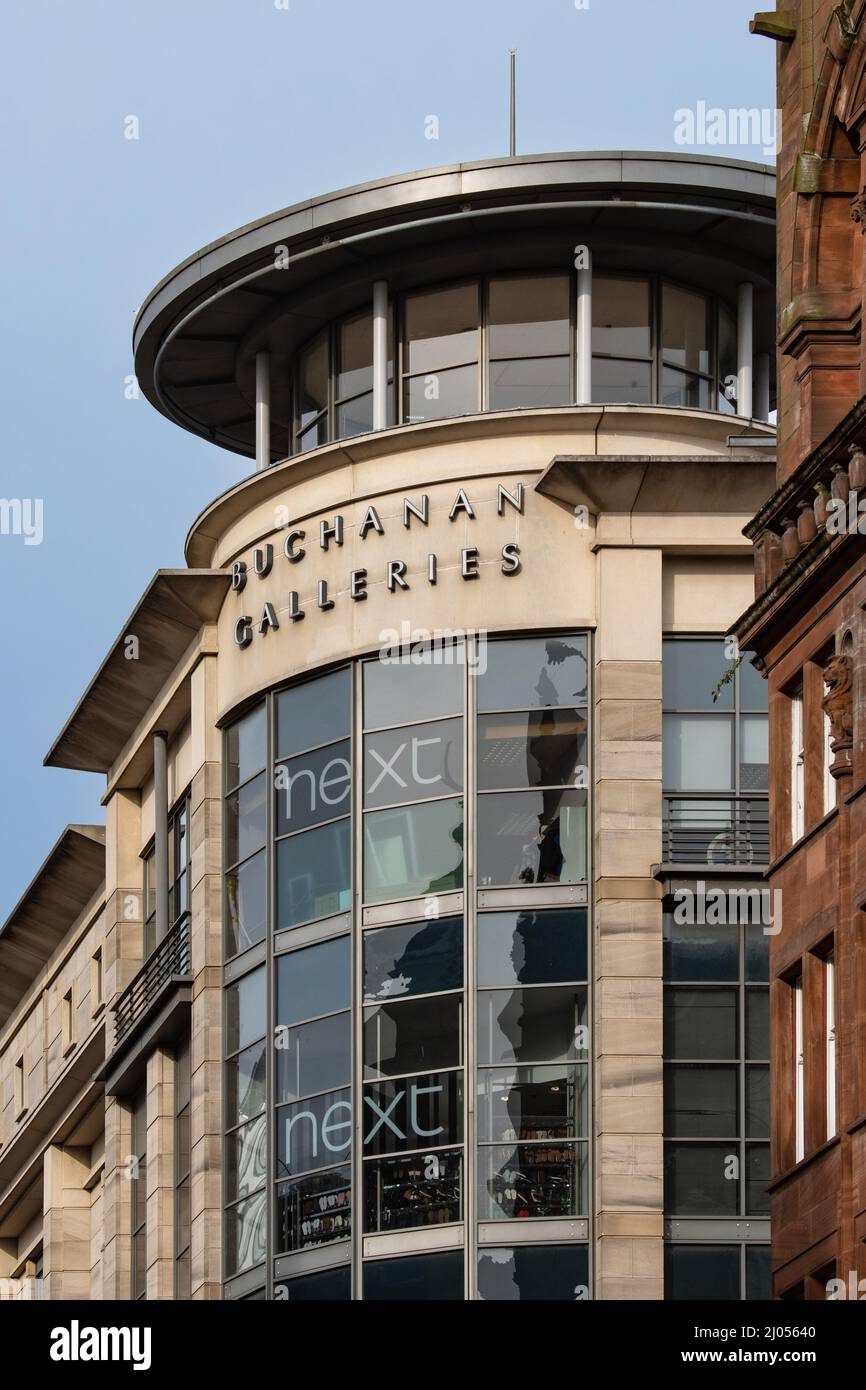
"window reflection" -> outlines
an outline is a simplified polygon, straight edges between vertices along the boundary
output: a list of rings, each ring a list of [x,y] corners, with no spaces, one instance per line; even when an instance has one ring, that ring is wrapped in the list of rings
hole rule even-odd
[[[364,819],[364,897],[367,902],[380,902],[403,897],[412,897],[454,890],[463,887],[463,804],[461,799],[449,799],[398,809],[367,813]]]
[[[481,1220],[571,1217],[584,1215],[588,1208],[587,1171],[587,1144],[548,1143],[543,1145],[525,1144],[514,1146],[484,1146],[479,1151],[479,1216]]]
[[[410,1156],[369,1160],[364,1165],[365,1230],[373,1232],[413,1228],[462,1220],[462,1152],[458,1150],[443,1150]]]
[[[586,1060],[588,1053],[588,1031],[586,1025],[587,988],[554,988],[481,991],[478,996],[478,1061],[483,1064],[506,1062],[547,1062]]]
[[[347,1165],[325,1171],[310,1173],[294,1181],[278,1182],[276,1190],[276,1252],[283,1253],[312,1248],[348,1238],[351,1233],[351,1170]],[[302,1292],[298,1286],[307,1284],[307,1279],[291,1281],[288,1285],[289,1297],[349,1297],[348,1293],[325,1293],[316,1280],[330,1280],[350,1274],[346,1271],[330,1271],[325,1275],[309,1276],[309,1288]]]
[[[558,1246],[541,1246],[523,1245],[507,1248],[481,1248],[478,1253],[478,1286],[479,1298],[486,1301],[580,1301],[588,1298],[588,1247],[570,1244]]]
[[[582,909],[479,913],[477,924],[478,980],[479,986],[554,983],[562,981],[584,981],[587,975],[587,956],[586,911]]]
[[[504,794],[490,793],[478,797],[477,847],[479,885],[581,882],[586,879],[586,791],[551,790],[540,792]]]
[[[366,735],[364,742],[364,806],[370,808],[445,796],[463,789],[463,724],[460,718],[426,723]]]
[[[462,994],[452,994],[432,998],[412,999],[393,1004],[364,1009],[364,1075],[386,1077],[459,1066],[462,1062]]]
[[[575,1066],[537,1066],[484,1070],[479,1073],[477,1122],[479,1142],[510,1142],[530,1140],[570,1139],[588,1136],[588,1070],[585,1064]]]
[[[457,989],[463,986],[463,919],[458,917],[412,923],[369,931],[364,934],[364,999],[368,1001]]]
[[[509,788],[573,785],[579,767],[586,766],[587,756],[586,734],[587,720],[585,710],[546,709],[505,715],[481,715],[478,720],[478,790]]]
[[[587,692],[587,650],[585,637],[560,637],[489,641],[485,644],[477,678],[479,711],[534,709],[553,706],[572,707],[586,702]]]

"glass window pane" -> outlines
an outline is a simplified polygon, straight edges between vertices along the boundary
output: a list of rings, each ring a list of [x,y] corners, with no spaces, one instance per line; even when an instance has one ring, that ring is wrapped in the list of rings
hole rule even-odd
[[[266,1227],[267,1193],[263,1190],[226,1211],[226,1275],[230,1277],[256,1265],[266,1258]]]
[[[266,926],[266,852],[263,850],[225,877],[227,955],[236,954],[264,938]]]
[[[287,1030],[279,1029],[276,1037],[277,1077],[277,1101],[282,1102],[296,1100],[325,1091],[332,1091],[349,1084],[351,1077],[351,1021],[349,1012],[331,1016]]]
[[[733,717],[727,716],[664,714],[663,719],[663,782],[666,790],[733,790]]]
[[[384,1260],[366,1263],[364,1267],[364,1301],[462,1301],[464,1296],[463,1254],[459,1250],[400,1259]]]
[[[352,1112],[348,1089],[334,1091],[292,1104],[278,1107],[276,1114],[277,1144],[277,1176],[281,1178],[328,1167],[347,1158],[351,1146],[352,1128]],[[348,1064],[344,1070],[348,1080]]]
[[[373,391],[373,331],[372,314],[365,312],[344,320],[338,325],[336,334],[337,352],[336,375],[336,394],[338,399],[354,396],[366,391]]]
[[[769,1068],[762,1066],[747,1066],[746,1071],[746,1136],[757,1139],[770,1137],[770,1091]]]
[[[664,1089],[664,1129],[667,1136],[682,1138],[735,1138],[739,1135],[738,1118],[738,1067],[719,1066],[707,1067],[668,1064],[665,1068]]]
[[[256,1119],[225,1136],[226,1200],[230,1202],[238,1198],[247,1197],[265,1183],[267,1172],[267,1136],[266,1115],[261,1115]]]
[[[434,1071],[461,1065],[463,1057],[462,1038],[462,994],[455,994],[407,1001],[366,1009],[364,1020],[364,1072],[369,1077],[390,1077],[425,1071]]]
[[[752,921],[746,926],[745,955],[745,978],[747,982],[766,982],[769,978],[769,933],[764,930],[765,925],[771,925],[768,919],[771,913],[776,917],[772,898],[762,900],[762,922]]]
[[[730,1161],[737,1156],[737,1145],[730,1142],[714,1144],[680,1142],[665,1144],[665,1188],[664,1205],[666,1216],[736,1216],[738,1212],[738,1182],[735,1176],[728,1175],[736,1172],[737,1165]]]
[[[650,285],[644,281],[603,276],[595,276],[593,280],[592,309],[592,351],[623,357],[649,356],[651,351]]]
[[[571,707],[587,702],[587,658],[585,637],[559,637],[487,641],[477,671],[478,707],[481,711],[537,708],[555,706]]]
[[[700,911],[700,900],[693,889],[688,889],[690,899],[677,899],[674,892],[674,910],[664,913],[664,978],[668,981],[736,981],[739,973],[739,954],[738,927],[726,923],[721,925],[698,921],[692,922],[676,920],[687,914],[697,918],[706,916],[706,911]]]
[[[439,1145],[460,1144],[463,1140],[463,1072],[455,1071],[367,1085],[364,1089],[364,1156],[406,1152],[429,1146],[433,1140]]]
[[[479,298],[477,285],[475,283],[410,294],[404,298],[405,370],[409,372],[428,372],[458,364],[477,360],[479,349]]]
[[[276,958],[277,982],[277,1024],[286,1026],[321,1015],[333,1013],[350,1007],[351,987],[351,960],[350,937],[345,936],[313,946],[281,955]]]
[[[740,792],[766,791],[768,787],[768,717],[764,715],[747,715],[740,718]]]
[[[480,790],[530,787],[575,785],[579,768],[587,767],[587,718],[585,710],[546,709],[519,713],[478,716],[478,786]]]
[[[588,1299],[588,1247],[572,1245],[552,1246],[519,1246],[507,1248],[481,1248],[478,1253],[478,1297],[485,1301],[578,1301]]]
[[[745,653],[738,672],[740,687],[740,709],[766,713],[768,705],[768,685],[766,679],[760,675],[751,661],[752,653]]]
[[[558,1062],[586,1060],[588,1044],[586,988],[551,988],[483,991],[478,994],[478,1060],[482,1065],[504,1062]]]
[[[462,1217],[462,1151],[446,1150],[403,1157],[374,1159],[364,1162],[364,1186],[365,1230],[381,1232],[460,1221]],[[405,1298],[405,1293],[394,1296]]]
[[[305,427],[319,412],[327,408],[328,400],[328,334],[327,330],[322,333],[301,353],[299,361],[299,417],[301,428]]]
[[[263,703],[229,728],[226,735],[227,787],[231,788],[246,780],[265,765],[266,755],[266,724],[265,707]]]
[[[461,791],[463,786],[463,723],[461,719],[450,719],[366,735],[364,739],[364,807],[372,808],[446,795]]]
[[[441,919],[410,923],[365,932],[363,941],[364,961],[364,1000],[371,1001],[461,988],[463,984],[463,920],[460,916]]]
[[[347,1266],[309,1275],[275,1284],[275,1299],[283,1301],[349,1301],[351,1297],[351,1269]]]
[[[746,1057],[755,1060],[769,1060],[769,990],[758,988],[751,988],[746,991]]]
[[[553,1140],[586,1137],[588,1130],[588,1069],[586,1065],[569,1066],[561,1064],[557,1066],[534,1066],[479,1071],[477,1121],[479,1140],[483,1142],[515,1142],[519,1140]]]
[[[732,710],[734,702],[734,679],[719,687],[720,680],[732,670],[734,664],[725,657],[723,641],[672,640],[663,642],[663,702],[665,710]],[[718,700],[713,701],[713,694],[718,687]]]
[[[652,379],[652,369],[650,363],[596,357],[592,361],[592,402],[598,404],[651,404],[653,400]]]
[[[267,1027],[265,980],[265,970],[262,966],[225,989],[226,1055],[231,1054],[246,1047],[252,1042],[266,1033]]]
[[[668,1243],[665,1248],[665,1300],[689,1300],[704,1301],[711,1300],[738,1301],[740,1297],[740,1246],[707,1245],[703,1246],[675,1243]]]
[[[703,377],[693,376],[665,366],[662,376],[662,396],[661,403],[667,407],[706,410],[713,408],[711,383]]]
[[[506,359],[491,361],[489,368],[489,410],[506,410],[546,406],[555,407],[569,404],[571,399],[570,360],[564,357]]]
[[[750,1215],[770,1215],[770,1198],[767,1190],[770,1180],[770,1144],[747,1144],[746,1149],[746,1212]]]
[[[328,442],[328,431],[327,416],[323,415],[298,436],[296,452],[303,453],[316,448]]]
[[[461,889],[463,881],[463,799],[448,799],[399,809],[367,813],[364,819],[364,898],[368,903]]]
[[[373,393],[369,392],[337,407],[336,416],[337,439],[344,439],[370,432],[374,429],[373,404]]]
[[[226,825],[226,862],[231,865],[247,857],[264,845],[266,834],[266,774],[262,773],[240,788],[238,792],[227,797],[225,803]]]
[[[678,987],[665,991],[664,1012],[664,1053],[666,1057],[690,1060],[736,1060],[739,1054],[737,1030],[737,992],[732,989],[692,989]]]
[[[347,668],[281,692],[276,697],[276,758],[284,758],[328,742],[348,737],[350,733],[350,701],[351,695],[350,672]]]
[[[586,911],[582,909],[480,913],[477,921],[478,953],[478,986],[556,983],[562,981],[584,981],[587,976],[587,944]]]
[[[479,1219],[484,1220],[572,1217],[585,1215],[588,1209],[588,1144],[580,1142],[575,1144],[498,1146],[482,1146],[478,1153]]]
[[[351,1235],[351,1170],[348,1165],[321,1172],[314,1172],[292,1181],[278,1183],[276,1190],[276,1230],[275,1237],[277,1252],[284,1253],[321,1246],[337,1240],[344,1240]],[[285,1286],[288,1298],[325,1298],[348,1297],[350,1271],[348,1267],[289,1281]],[[346,1289],[345,1293],[333,1292],[330,1280]]]
[[[351,745],[348,739],[276,764],[275,776],[276,836],[299,831],[346,814],[351,810]]]
[[[665,362],[705,374],[710,371],[711,305],[708,297],[666,283],[662,289],[662,345]]]
[[[586,792],[568,789],[533,792],[491,793],[478,796],[477,803],[478,882],[480,886],[543,883],[575,883],[586,879]]]
[[[489,325],[491,358],[530,357],[541,355],[569,354],[570,345],[570,282],[566,276],[496,277],[489,282]]]
[[[461,712],[463,707],[464,651],[462,642],[432,650],[416,649],[411,654],[415,659],[411,662],[382,660],[365,662],[363,669],[364,728],[381,728],[406,723],[407,715],[420,721]]]
[[[251,1119],[264,1111],[266,1099],[266,1039],[262,1039],[226,1063],[226,1124],[227,1128]]]
[[[409,378],[404,383],[404,421],[408,424],[475,413],[480,409],[479,396],[479,370],[477,365],[452,368]]]
[[[347,818],[279,841],[277,845],[277,884],[276,929],[281,930],[309,920],[347,910],[351,900],[351,820]]]
[[[772,1280],[771,1249],[770,1245],[748,1245],[746,1249],[746,1298],[751,1301],[770,1301],[772,1297]]]

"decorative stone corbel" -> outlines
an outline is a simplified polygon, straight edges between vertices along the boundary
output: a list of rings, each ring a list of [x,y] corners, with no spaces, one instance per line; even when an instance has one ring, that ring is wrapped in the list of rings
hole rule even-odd
[[[831,750],[834,757],[829,771],[833,777],[850,776],[852,771],[853,725],[853,666],[850,656],[842,654],[831,657],[823,668],[823,679],[828,688],[822,703],[823,712],[829,717],[831,728]]]

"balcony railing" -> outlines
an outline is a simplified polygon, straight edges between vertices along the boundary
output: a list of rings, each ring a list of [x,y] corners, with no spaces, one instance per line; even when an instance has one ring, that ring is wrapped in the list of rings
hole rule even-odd
[[[115,1034],[115,1048],[119,1045],[130,1031],[148,1011],[151,1005],[171,981],[191,980],[190,921],[188,917],[181,920],[158,944],[141,969],[133,978],[120,996],[114,1008],[116,1029]]]
[[[768,864],[769,855],[769,832],[768,799],[766,795],[736,796],[722,793],[714,796],[664,796],[662,848],[663,863],[720,868]]]

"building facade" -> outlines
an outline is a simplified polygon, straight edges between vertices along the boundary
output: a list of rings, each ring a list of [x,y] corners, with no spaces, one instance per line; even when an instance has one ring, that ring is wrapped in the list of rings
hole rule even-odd
[[[626,1299],[767,1297],[769,1264],[768,932],[761,920],[717,908],[757,898],[768,849],[766,688],[749,664],[737,668],[724,638],[753,594],[751,547],[741,531],[773,487],[774,178],[764,167],[696,157],[615,154],[527,157],[451,167],[361,186],[287,209],[209,246],[172,272],[144,302],[134,330],[141,389],[167,417],[258,465],[196,518],[186,541],[186,569],[158,571],[45,759],[105,776],[105,828],[69,827],[0,933],[0,1275],[41,1276],[46,1296],[160,1299]]]
[[[736,626],[741,641],[759,655],[769,686],[771,768],[771,885],[780,902],[785,924],[771,942],[774,1095],[772,1125],[773,1279],[777,1298],[815,1300],[863,1296],[866,1265],[866,968],[864,964],[864,752],[862,643],[866,572],[860,502],[866,483],[864,419],[863,253],[866,123],[866,28],[861,0],[835,5],[787,5],[784,14],[759,16],[752,27],[776,40],[783,141],[779,167],[779,451],[776,489],[747,529],[756,554],[756,600]]]

